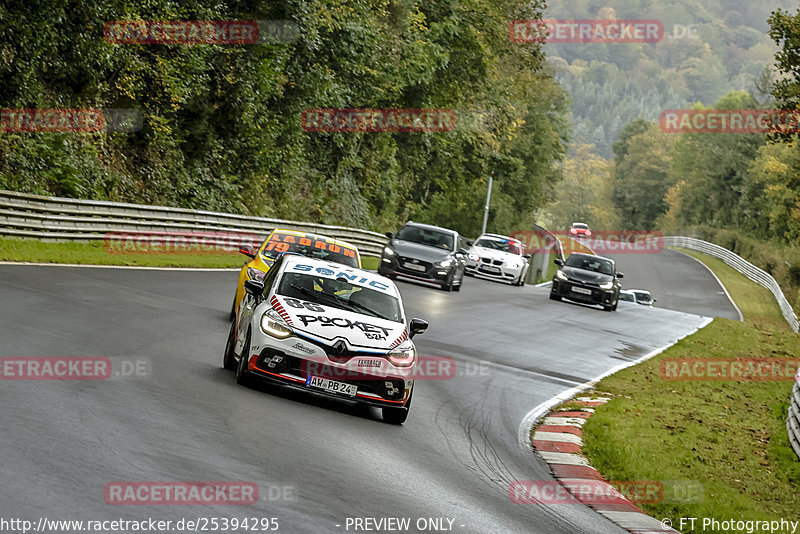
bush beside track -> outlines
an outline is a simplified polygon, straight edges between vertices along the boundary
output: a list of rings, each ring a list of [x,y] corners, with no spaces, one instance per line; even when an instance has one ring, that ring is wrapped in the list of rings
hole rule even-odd
[[[800,503],[800,463],[789,445],[785,421],[793,381],[669,381],[661,378],[660,364],[664,359],[687,358],[800,358],[800,338],[787,327],[771,294],[720,261],[692,252],[715,272],[743,311],[745,323],[717,318],[707,327],[683,340],[657,357],[602,380],[596,389],[616,395],[614,399],[600,407],[584,427],[584,450],[590,462],[608,480],[657,480],[666,484],[676,481],[700,482],[703,492],[640,507],[656,518],[670,518],[677,528],[680,517],[757,520],[796,519]],[[683,532],[704,532],[699,521],[694,529],[684,528]]]

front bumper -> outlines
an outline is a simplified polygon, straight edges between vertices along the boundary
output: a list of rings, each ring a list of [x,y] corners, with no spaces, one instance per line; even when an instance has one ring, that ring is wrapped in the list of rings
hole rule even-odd
[[[382,255],[378,269],[379,274],[386,276],[388,275],[399,276],[413,280],[431,283],[441,286],[447,285],[447,282],[452,266],[444,267],[439,267],[432,263],[408,257],[398,256],[387,257],[386,255]],[[408,267],[412,265],[416,267]]]
[[[265,347],[257,354],[251,355],[248,367],[251,373],[259,377],[301,390],[342,400],[347,400],[378,407],[400,407],[405,406],[413,388],[413,376],[377,375],[346,368],[342,365],[331,362],[322,362],[319,357],[310,360],[289,354],[277,347]],[[306,382],[310,374],[357,386],[356,396],[351,396],[330,392],[320,388],[308,386]]]
[[[483,277],[494,280],[512,282],[518,280],[524,265],[516,269],[511,269],[504,264],[496,265],[481,261],[467,261],[465,272],[471,275],[479,277]]]
[[[585,284],[575,281],[564,281],[554,278],[551,290],[552,293],[561,297],[584,303],[593,304],[598,304],[606,306],[612,306],[616,299],[616,288],[606,290],[592,285]],[[575,291],[576,287],[579,290],[590,291],[591,294]]]

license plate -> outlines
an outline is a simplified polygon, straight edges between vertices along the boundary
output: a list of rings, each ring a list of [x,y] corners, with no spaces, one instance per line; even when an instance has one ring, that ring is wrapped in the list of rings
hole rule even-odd
[[[491,266],[481,266],[479,270],[490,273],[499,273],[501,272],[500,268]]]
[[[420,271],[424,271],[427,269],[422,265],[415,264],[409,263],[403,263],[404,267],[411,270]]]
[[[353,397],[357,392],[357,386],[354,384],[349,384],[320,377],[310,376],[306,380],[306,385],[308,386],[322,389],[326,391]]]
[[[572,291],[576,293],[590,295],[592,294],[592,290],[580,287],[572,287],[571,290]]]

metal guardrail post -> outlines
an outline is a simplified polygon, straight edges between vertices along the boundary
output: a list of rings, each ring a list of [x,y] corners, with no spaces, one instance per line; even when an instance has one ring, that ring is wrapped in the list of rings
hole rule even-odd
[[[800,458],[800,369],[798,369],[790,400],[790,404],[788,410],[786,425],[790,443],[798,458]]]
[[[301,222],[190,209],[44,196],[0,190],[0,235],[37,238],[48,240],[78,240],[83,241],[102,240],[110,233],[163,233],[190,234],[214,232],[240,235],[248,241],[256,234],[262,239],[274,228],[281,227],[317,233],[344,240],[355,244],[363,256],[379,256],[388,238],[381,234],[356,228]]]

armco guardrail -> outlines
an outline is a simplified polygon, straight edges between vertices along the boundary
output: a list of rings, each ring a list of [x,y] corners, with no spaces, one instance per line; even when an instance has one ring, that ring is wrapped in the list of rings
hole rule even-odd
[[[800,458],[800,370],[798,370],[792,392],[786,425],[791,445],[798,457]]]
[[[720,259],[753,281],[771,291],[775,297],[783,314],[793,331],[797,333],[800,326],[799,320],[776,280],[766,272],[725,248],[699,239],[679,236],[664,236],[664,247],[674,247],[685,248],[702,252]]]
[[[112,202],[74,199],[36,195],[0,190],[0,235],[37,238],[51,240],[102,240],[110,233],[173,233],[188,234],[198,232],[224,232],[242,237],[242,243],[249,243],[255,233],[263,240],[273,228],[280,227],[317,233],[344,240],[356,244],[363,256],[379,256],[388,240],[384,235],[374,232],[345,227],[188,209]]]

